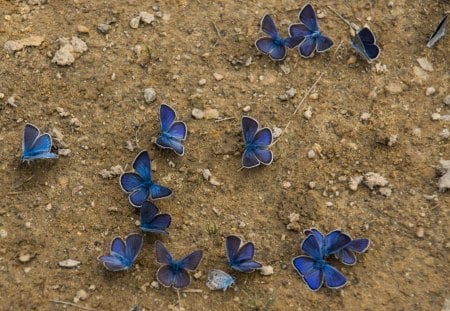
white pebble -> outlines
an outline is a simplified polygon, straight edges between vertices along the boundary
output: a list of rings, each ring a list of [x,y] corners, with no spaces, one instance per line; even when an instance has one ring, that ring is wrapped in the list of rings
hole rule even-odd
[[[434,87],[428,87],[426,90],[426,96],[430,96],[434,94],[435,94],[436,91]]]
[[[156,99],[157,94],[155,90],[152,88],[146,88],[144,91],[144,97],[145,103],[149,104],[155,101]]]
[[[450,106],[450,95],[448,95],[443,99],[443,103],[448,106]],[[0,97],[1,99],[1,95]]]
[[[260,270],[260,274],[264,276],[269,276],[274,274],[274,270],[273,266],[267,265],[269,266],[263,266]]]
[[[370,119],[371,115],[371,114],[367,112],[363,112],[360,117],[360,121],[363,122],[368,121]]]
[[[204,86],[206,83],[206,79],[203,78],[199,80],[198,83],[199,86]]]
[[[60,267],[68,268],[72,268],[76,267],[80,265],[80,261],[79,261],[72,259],[67,259],[62,261],[61,261],[58,263]]]
[[[283,131],[281,128],[275,126],[275,128],[274,126],[272,130],[273,138],[277,139],[276,138],[280,137]]]
[[[216,73],[213,73],[213,75],[216,81],[220,81],[225,77],[221,74],[219,73],[214,72]]]
[[[307,110],[304,111],[303,115],[305,118],[305,119],[309,120],[312,116],[312,112],[311,107],[308,107]]]
[[[131,19],[129,23],[130,27],[134,29],[137,29],[139,27],[140,17],[135,17]]]
[[[282,185],[283,185],[283,188],[290,188],[291,187],[291,183],[288,181],[284,181]]]
[[[311,149],[311,150],[308,151],[307,155],[309,159],[313,159],[317,156],[316,155],[315,151]]]
[[[251,109],[252,108],[248,105],[244,107],[243,110],[245,112],[249,112]]]
[[[203,119],[205,116],[205,114],[203,110],[197,108],[193,108],[191,113],[192,117],[193,117],[198,120],[201,119]]]
[[[154,15],[150,13],[146,12],[142,11],[144,12],[140,12],[139,16],[141,21],[142,21],[147,24],[148,24],[152,23],[155,19]]]
[[[326,206],[328,207],[332,207],[333,205],[333,203],[331,202],[326,202]]]

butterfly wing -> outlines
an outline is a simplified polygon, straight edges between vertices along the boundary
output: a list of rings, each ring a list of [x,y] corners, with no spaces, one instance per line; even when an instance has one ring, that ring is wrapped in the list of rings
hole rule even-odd
[[[107,270],[117,272],[115,271],[120,271],[129,269],[130,266],[125,265],[121,259],[121,258],[116,256],[110,255],[106,255],[102,256],[99,256],[97,260],[101,261],[104,266]]]
[[[136,157],[133,163],[133,167],[138,175],[141,177],[144,182],[150,182],[152,181],[151,168],[151,163],[149,155],[147,151],[143,149]]]
[[[167,265],[169,265],[173,263],[173,258],[169,252],[165,247],[162,242],[158,241],[157,240],[155,244],[156,252],[156,257],[157,263]]]
[[[121,237],[115,237],[112,242],[110,248],[111,254],[116,255],[123,257],[126,255],[126,247],[125,243]]]
[[[305,230],[304,233],[307,236],[311,234],[315,236],[316,240],[317,240],[319,245],[323,245],[324,241],[324,238],[320,231],[315,228],[310,228],[312,229]]]
[[[129,196],[129,200],[130,204],[136,207],[140,207],[144,201],[145,202],[148,199],[150,194],[150,190],[148,186],[144,185],[140,187],[135,189]]]
[[[310,31],[314,32],[319,30],[318,23],[315,11],[311,4],[306,4],[301,10],[299,14],[299,19]]]
[[[448,24],[448,15],[445,15],[441,20],[427,43],[427,47],[430,48],[445,35],[447,26]]]
[[[234,260],[231,266],[234,269],[243,272],[250,273],[257,269],[261,268],[262,266],[261,264],[253,260],[255,250],[254,248],[254,244],[251,242],[247,242],[249,243],[244,244],[238,251]]]
[[[229,264],[234,261],[238,253],[241,244],[241,240],[240,238],[236,236],[231,235],[226,237],[226,253],[227,259]]]
[[[186,287],[190,284],[191,280],[189,275],[187,271],[183,269],[177,269],[176,271],[172,269],[170,265],[166,265],[159,268],[156,275],[158,282],[162,284],[163,286],[168,287],[172,286],[177,289]]]
[[[143,238],[144,237],[139,234],[131,234],[126,237],[126,241],[125,246],[126,244],[126,250],[125,255],[128,260],[132,263],[135,261],[142,247],[143,243]]]
[[[326,236],[325,241],[325,254],[323,255],[327,256],[331,255],[335,253],[344,247],[351,242],[351,238],[347,235],[343,233],[339,230],[336,230],[331,232]]]
[[[253,141],[257,131],[259,127],[259,123],[253,118],[247,116],[243,116],[245,117],[242,117],[242,129],[245,143],[250,145]]]
[[[31,125],[25,127],[24,134],[24,141],[23,146],[24,150],[22,154],[22,160],[47,159],[52,159],[59,157],[55,154],[50,152],[52,144],[51,136],[47,132],[39,136],[39,130]],[[38,135],[30,145],[28,141],[34,138],[37,130]],[[25,144],[25,139],[27,141]]]
[[[251,143],[252,145],[257,146],[266,147],[273,143],[272,142],[273,137],[272,132],[268,127],[260,129],[255,135]]]
[[[141,176],[135,173],[131,172],[126,172],[128,173],[123,173],[120,177],[119,181],[120,185],[124,192],[129,193],[134,191],[141,187],[144,182],[144,181]]]
[[[336,289],[343,287],[346,283],[347,281],[344,275],[338,270],[332,266],[326,263],[323,267],[323,273],[325,281],[325,285],[329,288]]]
[[[311,35],[312,33],[304,24],[294,23],[296,24],[291,24],[288,31],[291,38],[298,38],[298,40],[303,41],[305,37]]]
[[[285,47],[284,44],[277,43],[274,39],[268,37],[264,37],[257,40],[256,39],[255,45],[258,50],[262,53],[268,55],[269,55],[272,60],[279,61],[283,60],[286,56],[287,52]],[[289,43],[290,45],[295,44],[295,41]]]
[[[157,138],[156,143],[160,148],[167,149],[172,149],[176,153],[181,156],[185,155],[184,154],[184,147],[181,142],[180,140],[170,137],[166,134],[163,134]]]
[[[224,290],[224,291],[232,285],[234,284],[235,280],[232,276],[223,271],[217,269],[213,269],[208,271],[208,276],[207,280],[206,285],[210,290]]]
[[[140,227],[142,231],[147,232],[159,233],[163,234],[167,234],[166,230],[169,226],[171,222],[171,217],[167,214],[163,214],[157,215],[159,211],[157,207],[152,203],[147,201],[142,204],[140,211],[140,220],[141,224]]]
[[[352,45],[354,49],[358,52],[369,62],[371,62],[379,57],[380,51],[379,47],[376,44],[376,40],[374,35],[370,29],[365,27],[360,29],[354,38],[352,38]]]
[[[335,255],[343,264],[348,265],[352,265],[356,264],[357,260],[356,256],[355,255],[348,247],[344,248],[335,253]]]
[[[25,126],[23,133],[22,148],[23,154],[24,154],[29,150],[31,149],[34,144],[35,141],[38,137],[40,132],[38,128],[35,125],[27,123]]]
[[[278,38],[279,36],[279,34],[275,24],[272,18],[269,14],[265,14],[262,19],[260,24],[261,30],[262,31],[267,34],[272,38]]]
[[[311,257],[315,260],[323,260],[323,256],[321,248],[321,246],[316,238],[313,234],[311,234],[305,238],[301,245],[301,249],[302,249],[304,253]]]
[[[354,239],[349,243],[347,244],[346,248],[348,248],[353,251],[359,253],[361,253],[366,252],[370,245],[370,240],[365,238],[360,238],[362,239]]]
[[[315,38],[311,36],[307,36],[300,44],[299,47],[299,51],[300,55],[304,58],[311,58],[314,54],[315,49],[316,51],[317,42],[316,38]]]
[[[161,132],[165,133],[169,131],[169,130],[176,118],[176,113],[174,109],[168,105],[166,104],[161,104],[160,109],[160,122]]]
[[[320,35],[317,39],[316,51],[320,53],[329,50],[333,45],[334,44],[332,40],[326,36],[322,35]]]
[[[319,269],[315,268],[315,261],[313,258],[306,256],[299,256],[294,258],[292,262],[294,268],[297,272],[303,279],[309,289],[313,291],[317,291],[322,286],[323,282],[323,272]]]
[[[164,186],[154,183],[152,183],[149,190],[149,194],[151,199],[154,200],[165,198],[166,198],[172,195],[172,190]]]
[[[252,168],[257,166],[261,163],[260,162],[258,159],[254,150],[251,150],[246,148],[244,151],[242,158],[242,166],[245,168]]]
[[[197,250],[188,255],[181,259],[181,267],[187,270],[192,271],[196,270],[202,259],[203,255],[203,251],[201,250]]]

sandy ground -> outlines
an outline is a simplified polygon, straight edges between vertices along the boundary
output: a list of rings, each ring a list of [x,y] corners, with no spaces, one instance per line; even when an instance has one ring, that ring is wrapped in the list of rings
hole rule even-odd
[[[298,9],[304,4],[297,1],[205,1],[201,0],[157,1],[50,0],[42,5],[27,4],[40,1],[0,1],[0,44],[42,35],[44,41],[11,54],[0,48],[0,120],[1,124],[0,141],[0,310],[77,310],[49,300],[73,301],[81,289],[87,293],[76,305],[99,310],[128,310],[139,303],[143,310],[178,310],[176,292],[162,287],[154,288],[156,265],[154,251],[156,236],[146,235],[142,252],[130,272],[108,273],[95,258],[107,252],[112,237],[140,231],[136,225],[138,216],[119,187],[118,177],[104,178],[98,172],[119,165],[128,171],[137,152],[147,148],[153,160],[155,180],[174,189],[174,196],[155,204],[173,218],[169,236],[161,238],[177,258],[197,248],[205,249],[205,257],[189,289],[198,291],[182,293],[181,307],[189,310],[450,310],[449,283],[449,192],[438,192],[436,164],[450,158],[448,134],[449,120],[432,120],[431,114],[450,115],[450,108],[442,102],[448,94],[450,40],[446,37],[430,50],[424,45],[449,4],[438,1],[316,1],[315,8],[324,15],[320,20],[321,29],[337,43],[331,51],[304,61],[294,49],[283,63],[275,63],[256,51],[253,41],[259,37],[259,21],[263,14],[269,11],[285,36],[289,23],[297,21]],[[300,254],[299,245],[304,236],[302,230],[314,226],[325,232],[339,227],[354,237],[368,237],[373,242],[368,253],[359,256],[356,267],[337,265],[350,281],[344,289],[310,292],[291,266],[291,259]],[[236,286],[225,293],[209,291],[204,282],[209,268],[226,269],[224,237],[234,233],[256,244],[256,259],[275,268],[272,276],[232,274],[238,277]],[[275,162],[269,167],[238,171],[243,144],[240,126],[241,116],[249,114],[266,126],[284,128],[290,119],[292,124],[273,147]],[[159,103],[171,104],[190,129],[184,158],[157,148],[151,141],[159,132]],[[26,121],[53,133],[55,146],[69,154],[55,161],[36,162],[29,166],[20,164],[21,136]],[[375,33],[382,51],[380,59],[369,65],[350,48],[350,29],[325,6],[331,5],[357,25],[368,24]],[[58,39],[77,37],[85,42],[89,50],[76,54],[74,63],[61,67],[51,61],[60,46]],[[371,189],[361,183],[355,192],[349,188],[350,178],[372,172],[379,174],[390,182],[384,189]],[[191,118],[192,109],[216,109],[224,121]],[[134,30],[128,23],[142,11],[158,15],[151,24],[142,23]],[[327,70],[311,96],[306,97],[296,116],[291,116],[305,93],[323,71]],[[142,92],[151,86],[158,93],[155,101],[146,105]],[[70,258],[81,262],[78,268],[60,268],[58,262]],[[219,185],[212,185],[200,172],[208,168]],[[297,94],[284,102],[278,98],[292,87]],[[427,71],[416,60],[425,57],[433,67]],[[107,35],[97,31],[97,24],[110,23]],[[303,116],[308,108],[312,112],[309,120]],[[215,80],[214,73],[223,75],[222,81]],[[310,150],[315,150],[315,157],[307,157]],[[343,42],[333,59],[338,43]],[[436,91],[426,96],[429,87]]]

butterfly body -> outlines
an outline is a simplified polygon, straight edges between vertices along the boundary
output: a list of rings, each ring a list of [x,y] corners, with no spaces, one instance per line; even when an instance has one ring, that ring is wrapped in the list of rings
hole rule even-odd
[[[113,271],[117,271],[128,270],[132,265],[136,259],[142,247],[143,243],[143,237],[138,234],[129,234],[125,239],[125,241],[119,237],[114,238],[111,244],[110,254],[108,255],[99,256],[98,259],[102,262],[106,269]]]
[[[289,29],[289,33],[290,37],[300,40],[298,47],[300,55],[304,58],[309,58],[314,56],[314,52],[322,53],[330,49],[334,44],[332,40],[326,36],[322,34],[319,28],[317,17],[314,9],[311,4],[307,4],[301,9],[299,13],[299,17],[300,23],[290,25]]]
[[[242,129],[245,143],[245,147],[244,152],[242,158],[242,167],[247,168],[252,168],[257,166],[261,164],[268,165],[272,163],[273,159],[273,155],[269,148],[272,143],[272,131],[268,128],[259,128],[259,123],[254,119],[245,115],[242,119]]]
[[[235,284],[235,278],[223,271],[216,269],[209,270],[208,277],[206,284],[207,286],[210,290],[221,290],[225,291],[234,284]]]
[[[150,158],[148,153],[145,149],[137,155],[133,163],[134,172],[129,172],[123,173],[120,177],[120,185],[123,191],[129,194],[129,201],[133,206],[140,207],[147,199],[154,200],[168,197],[172,194],[172,190],[164,186],[155,183],[152,179]]]
[[[185,149],[183,145],[183,141],[185,141],[187,134],[187,127],[185,123],[181,121],[175,121],[177,116],[175,110],[167,104],[162,104],[160,107],[160,121],[161,133],[156,142],[157,146],[164,149],[170,149],[180,156],[184,155]]]
[[[58,155],[51,152],[52,142],[51,136],[47,133],[41,134],[39,129],[33,124],[27,123],[24,128],[22,144],[22,153],[21,158],[23,162],[27,162],[39,159],[53,159],[58,158]]]
[[[352,47],[362,56],[370,63],[378,58],[380,54],[380,49],[376,43],[376,39],[372,31],[369,28],[365,27],[358,30],[356,34],[352,39]]]

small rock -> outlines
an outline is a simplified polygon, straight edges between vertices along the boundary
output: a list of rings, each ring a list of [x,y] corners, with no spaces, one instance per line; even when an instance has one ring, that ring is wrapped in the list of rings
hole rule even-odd
[[[63,156],[67,156],[71,154],[71,149],[65,148],[62,148],[58,149],[58,155]]]
[[[85,290],[81,289],[77,291],[76,295],[73,300],[74,303],[78,303],[81,299],[81,301],[85,301],[88,297],[89,296],[87,292]]]
[[[391,147],[392,146],[396,144],[398,139],[398,135],[390,135],[387,142],[387,145]]]
[[[365,122],[369,120],[371,116],[371,114],[367,112],[363,112],[360,117],[360,121],[363,122]]]
[[[214,73],[213,74],[213,75],[216,81],[220,81],[225,77],[221,74],[216,72]]]
[[[274,128],[273,126],[272,133],[274,139],[275,137],[275,139],[281,136],[283,132],[284,131],[280,128],[275,126]]]
[[[273,266],[267,265],[269,266],[264,266],[260,268],[260,274],[264,276],[269,276],[274,274],[274,270]]]
[[[430,96],[434,94],[435,94],[436,90],[435,88],[431,86],[432,87],[428,87],[426,90],[426,96]]]
[[[99,172],[100,175],[105,179],[110,179],[117,176],[121,175],[124,171],[121,165],[111,166],[110,170],[104,169]]]
[[[440,160],[439,164],[438,164],[437,168],[439,172],[442,176],[439,178],[438,183],[438,187],[440,192],[443,192],[449,189],[450,189],[450,160]]]
[[[316,155],[315,151],[311,149],[311,150],[308,151],[307,155],[309,159],[313,159],[317,156]]]
[[[417,61],[422,69],[432,72],[434,70],[432,65],[430,61],[425,57],[421,58],[418,58]]]
[[[6,238],[8,234],[6,230],[4,229],[0,229],[0,237],[2,238]]]
[[[448,95],[443,99],[443,103],[448,106],[450,106],[450,95]]]
[[[146,88],[144,91],[144,100],[146,104],[149,104],[155,101],[156,99],[157,94],[155,90],[152,88]]]
[[[61,267],[66,268],[72,268],[77,267],[79,266],[81,262],[73,259],[67,259],[65,260],[61,261],[57,264]]]
[[[135,17],[131,19],[129,23],[130,27],[134,29],[137,29],[139,27],[140,17]]]
[[[197,108],[193,108],[191,113],[192,117],[195,117],[193,118],[199,120],[204,118],[205,116],[205,114],[203,110]]]
[[[147,12],[142,11],[144,12],[140,12],[139,16],[141,21],[147,24],[151,24],[155,19],[155,15]]]
[[[26,263],[30,261],[31,259],[31,255],[29,253],[25,252],[26,253],[21,253],[19,256],[19,261],[22,263]]]
[[[356,56],[352,55],[352,57],[351,55],[347,61],[347,64],[350,65],[354,64],[354,62],[355,64],[357,60]]]
[[[380,187],[379,190],[380,194],[386,197],[390,197],[392,193],[392,189],[388,187]]]
[[[75,36],[71,39],[70,43],[73,47],[74,52],[79,53],[83,53],[87,51],[88,49],[88,48],[85,42],[79,38]]]
[[[198,83],[199,86],[204,86],[206,83],[206,79],[203,78],[199,80]]]
[[[219,117],[219,111],[216,109],[210,108],[206,108],[204,112],[204,117],[207,119],[218,119]]]
[[[14,96],[9,96],[6,102],[6,103],[11,106],[17,108],[16,100]]]
[[[413,70],[416,77],[414,80],[420,84],[421,84],[428,79],[428,75],[427,72],[420,67],[414,65]]]
[[[279,95],[278,98],[282,101],[287,101],[289,98],[287,94],[281,94],[283,95]]]
[[[388,181],[386,178],[377,173],[371,172],[364,174],[364,184],[372,190],[376,187],[383,187],[387,186],[389,182]]]
[[[200,279],[202,277],[202,273],[203,274],[201,270],[198,270],[198,271],[194,273],[193,277],[196,279]]]
[[[309,95],[309,98],[313,100],[317,100],[319,98],[319,94],[316,92],[312,93]]]
[[[50,203],[48,203],[45,208],[46,211],[50,211],[52,208],[52,204]]]
[[[416,232],[416,236],[419,238],[423,238],[424,236],[424,234],[425,232],[423,227],[418,227],[417,231]]]
[[[329,207],[333,207],[333,203],[329,201],[327,203],[326,201],[326,206]]]
[[[431,118],[433,121],[437,121],[441,119],[441,115],[438,113],[433,113],[431,116]]]
[[[0,93],[0,99],[2,99],[6,96],[5,95],[4,93]]]
[[[36,47],[41,45],[44,40],[44,37],[40,36],[30,36],[30,37],[19,40],[13,41],[9,41],[5,42],[4,47],[7,52],[11,54],[23,49],[23,48],[31,46],[32,47]]]
[[[78,25],[77,28],[77,32],[84,34],[90,33],[89,32],[89,28],[83,25]]]
[[[311,190],[316,188],[316,182],[312,181],[308,183],[308,186]]]
[[[363,176],[359,175],[358,175],[350,178],[349,185],[350,190],[355,191],[356,191],[359,185],[363,180]]]
[[[312,116],[312,112],[311,107],[308,107],[307,110],[304,111],[303,115],[305,118],[305,119],[309,120]]]
[[[73,118],[70,119],[69,124],[72,125],[76,126],[77,127],[81,127],[82,124],[81,123],[78,118],[73,117]]]
[[[443,138],[444,139],[449,139],[450,137],[450,130],[446,128],[442,130],[439,134],[439,136]]]
[[[159,288],[159,282],[155,281],[152,281],[150,285],[152,288],[157,289]]]
[[[284,189],[285,188],[286,189],[291,187],[291,183],[288,181],[283,181],[282,185]]]
[[[222,183],[219,182],[215,176],[211,176],[209,179],[209,183],[214,186],[220,186]]]
[[[247,105],[243,108],[243,112],[249,112],[251,109],[252,108],[248,105]]]
[[[400,94],[403,90],[402,84],[398,82],[391,82],[386,86],[385,87],[386,91],[392,95]]]
[[[100,33],[105,34],[106,34],[110,31],[111,27],[109,24],[102,23],[97,25],[97,29]]]
[[[202,175],[205,180],[209,180],[211,178],[212,174],[210,170],[208,169],[204,169],[200,172],[202,172]]]
[[[286,91],[286,95],[290,98],[296,97],[295,96],[297,92],[295,88],[292,87],[290,88]]]

